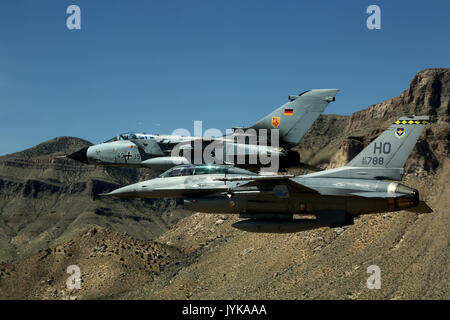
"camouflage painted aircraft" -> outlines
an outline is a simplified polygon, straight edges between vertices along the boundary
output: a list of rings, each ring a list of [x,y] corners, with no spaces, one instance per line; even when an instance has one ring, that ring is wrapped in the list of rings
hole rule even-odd
[[[67,156],[72,159],[85,163],[105,166],[144,167],[166,169],[179,164],[200,163],[226,163],[248,168],[258,168],[268,164],[258,160],[263,153],[267,157],[278,156],[279,168],[302,166],[298,153],[290,149],[297,145],[308,130],[330,102],[335,101],[336,89],[317,89],[304,92],[297,96],[289,96],[289,101],[249,128],[233,128],[233,133],[220,137],[208,139],[200,137],[168,135],[156,135],[141,133],[129,133],[119,135],[103,143],[84,148]],[[204,161],[205,157],[201,156],[199,161],[192,161],[194,148],[204,153],[206,149],[211,161]],[[277,143],[268,135],[265,141],[260,134],[264,129],[268,131],[275,128],[278,133]],[[180,152],[173,156],[172,151],[177,147]],[[254,160],[249,160],[252,155]]]
[[[107,195],[125,198],[183,198],[185,208],[192,211],[210,213],[235,213],[248,220],[236,222],[233,226],[239,229],[252,232],[268,232],[275,233],[296,232],[325,226],[334,227],[353,224],[354,217],[358,215],[405,210],[421,213],[433,212],[424,202],[420,200],[418,191],[393,180],[400,181],[403,176],[405,163],[429,119],[428,116],[401,117],[372,142],[345,166],[304,175],[259,175],[243,169],[224,165],[185,165],[173,167],[157,178],[123,187],[103,195]],[[294,219],[293,214],[315,215],[316,219]]]

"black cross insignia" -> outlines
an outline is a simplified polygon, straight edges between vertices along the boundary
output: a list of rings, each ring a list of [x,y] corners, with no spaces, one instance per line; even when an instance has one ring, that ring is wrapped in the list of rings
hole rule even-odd
[[[128,160],[132,157],[131,153],[129,151],[125,156],[124,154],[124,158]]]

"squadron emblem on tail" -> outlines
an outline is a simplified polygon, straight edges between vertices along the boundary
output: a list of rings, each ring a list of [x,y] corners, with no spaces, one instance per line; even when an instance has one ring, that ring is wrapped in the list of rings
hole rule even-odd
[[[280,122],[280,117],[272,117],[272,125],[275,129],[276,128],[279,126]]]
[[[404,136],[405,130],[404,128],[400,127],[401,128],[397,128],[395,132],[396,137],[401,138]]]

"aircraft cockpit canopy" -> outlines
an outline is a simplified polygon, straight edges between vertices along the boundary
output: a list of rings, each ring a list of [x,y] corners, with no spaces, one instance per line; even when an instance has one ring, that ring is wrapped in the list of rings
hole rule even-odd
[[[104,143],[116,141],[130,140],[147,139],[147,140],[151,139],[151,135],[150,134],[142,133],[137,133],[129,132],[131,133],[126,133],[120,134],[104,142]]]
[[[180,176],[186,176],[208,174],[230,174],[251,175],[255,175],[255,173],[250,171],[239,168],[234,167],[225,165],[217,165],[211,164],[213,165],[182,165],[174,167],[166,171],[159,176],[160,178]]]

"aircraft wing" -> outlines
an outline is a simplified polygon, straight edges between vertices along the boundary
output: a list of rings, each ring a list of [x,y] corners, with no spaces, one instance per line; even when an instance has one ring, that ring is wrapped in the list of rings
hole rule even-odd
[[[174,188],[158,188],[151,190],[157,195],[155,198],[163,197],[167,197],[169,198],[182,196],[183,197],[201,196],[211,194],[229,191],[228,187],[195,186],[187,188],[180,190],[174,191]],[[134,198],[139,196],[132,195],[130,196],[127,191],[119,191],[124,188],[119,188],[119,189],[112,191],[108,193],[102,193],[97,195],[102,196],[116,196],[122,198]],[[128,192],[133,194],[133,191]],[[144,198],[147,196],[143,196]]]
[[[316,190],[309,188],[290,179],[296,176],[294,175],[269,175],[265,176],[260,175],[256,176],[236,177],[228,177],[215,179],[222,181],[249,181],[246,183],[238,186],[240,187],[247,186],[259,186],[266,187],[269,185],[273,185],[275,186],[281,183],[285,183],[289,186],[303,193],[318,193]]]
[[[185,196],[198,196],[210,194],[227,191],[230,189],[226,187],[221,188],[217,187],[210,188],[204,187],[206,188],[198,187],[194,187],[192,188],[187,188],[181,191],[182,195]],[[156,192],[171,194],[173,193],[173,189],[155,189]]]
[[[253,176],[247,176],[231,177],[217,178],[213,180],[222,181],[269,181],[276,180],[274,181],[288,180],[296,176],[292,175],[266,175],[268,176],[260,175],[257,175]]]

